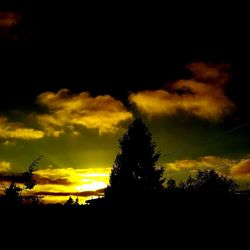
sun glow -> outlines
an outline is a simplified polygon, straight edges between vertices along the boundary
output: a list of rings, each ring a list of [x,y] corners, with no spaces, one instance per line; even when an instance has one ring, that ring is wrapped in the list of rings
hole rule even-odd
[[[75,201],[77,197],[80,204],[84,204],[88,200],[97,197],[103,196],[103,190],[107,185],[109,181],[110,168],[86,168],[82,169],[66,168],[54,169],[56,168],[49,168],[45,169],[42,169],[35,171],[34,175],[36,182],[35,187],[31,190],[23,190],[22,194],[25,196],[28,195],[37,195],[41,197],[44,203],[65,203],[71,195]],[[4,187],[0,189],[0,193],[3,194],[4,192]],[[11,183],[5,183],[5,188]],[[18,185],[20,186],[23,184],[19,183]]]
[[[76,190],[81,192],[86,191],[94,191],[100,189],[106,188],[107,184],[107,183],[103,181],[104,182],[92,181],[94,182],[87,184],[83,184],[82,186],[78,186],[77,185]]]

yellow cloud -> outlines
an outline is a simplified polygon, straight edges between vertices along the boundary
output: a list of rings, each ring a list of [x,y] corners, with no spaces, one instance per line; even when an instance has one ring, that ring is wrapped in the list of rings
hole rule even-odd
[[[1,138],[10,139],[22,139],[26,140],[33,139],[39,139],[43,137],[44,136],[44,132],[40,130],[36,130],[32,128],[24,128],[22,124],[19,123],[9,122],[7,118],[2,116],[0,116],[0,136]]]
[[[250,159],[242,159],[239,163],[234,165],[230,170],[230,174],[237,179],[245,179],[250,180]]]
[[[0,161],[0,173],[5,172],[6,172],[10,171],[11,167],[11,163],[6,161]]]
[[[136,105],[137,108],[143,113],[149,116],[154,116],[171,115],[175,114],[180,110],[188,113],[200,118],[212,121],[218,121],[233,110],[234,106],[230,99],[226,96],[225,91],[226,84],[229,79],[229,75],[226,70],[228,66],[223,64],[215,65],[211,65],[203,63],[195,63],[188,65],[188,70],[191,70],[194,76],[189,80],[180,80],[171,85],[170,90],[161,89],[159,90],[147,90],[136,93],[132,93],[129,97],[130,102]]]
[[[113,132],[117,131],[118,127],[121,122],[132,118],[132,114],[128,112],[121,102],[108,95],[104,95],[93,97],[87,92],[83,92],[75,95],[69,94],[69,90],[65,89],[60,89],[57,93],[47,92],[40,94],[37,98],[37,102],[48,109],[48,113],[38,114],[36,117],[38,121],[44,128],[48,135],[58,136],[63,132],[63,127],[74,128],[78,125],[91,129],[98,129],[100,134]]]
[[[217,157],[215,156],[203,156],[205,157],[200,157],[197,159],[186,159],[164,164],[166,171],[181,171],[194,170],[206,168],[211,169],[217,169],[225,167],[229,168],[235,164],[236,164],[236,161],[230,159]]]
[[[49,169],[44,169],[35,171],[35,175],[46,178],[52,181],[56,179],[64,180],[68,182],[73,188],[78,187],[79,191],[81,186],[82,187],[82,191],[87,191],[94,190],[105,187],[108,182],[109,172],[110,172],[110,168],[91,168],[83,169],[65,168],[61,168],[57,169],[47,168]],[[101,187],[97,185],[98,187],[93,189],[85,188],[84,186],[85,184],[90,185],[88,184],[93,184],[93,182],[97,183],[102,182],[103,186]]]

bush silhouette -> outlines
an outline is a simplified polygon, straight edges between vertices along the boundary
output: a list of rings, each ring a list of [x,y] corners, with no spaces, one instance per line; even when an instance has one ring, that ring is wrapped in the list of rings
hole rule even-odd
[[[177,186],[176,181],[172,178],[170,178],[167,182],[167,190],[169,191],[173,191],[177,190]]]

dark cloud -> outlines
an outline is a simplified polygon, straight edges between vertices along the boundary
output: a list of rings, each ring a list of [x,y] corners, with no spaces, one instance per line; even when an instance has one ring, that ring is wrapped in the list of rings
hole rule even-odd
[[[53,196],[70,196],[70,195],[74,196],[85,197],[92,196],[96,196],[103,195],[104,193],[104,189],[98,189],[100,190],[91,191],[75,192],[36,192],[35,195]]]
[[[197,13],[193,14],[194,22],[188,25],[192,19],[190,14],[184,23],[175,16],[171,17],[169,12],[165,13],[165,9],[155,11],[150,7],[147,12],[141,11],[141,6],[134,6],[125,10],[123,6],[114,12],[106,6],[94,6],[87,8],[69,3],[65,4],[41,3],[32,0],[28,4],[20,3],[16,3],[2,9],[11,13],[22,13],[22,20],[18,33],[26,36],[22,39],[22,45],[14,49],[5,45],[0,48],[2,65],[2,82],[5,82],[4,91],[8,95],[3,95],[0,101],[6,107],[15,107],[21,104],[29,106],[38,94],[47,91],[57,91],[62,88],[68,88],[75,92],[80,91],[89,91],[94,94],[109,94],[115,97],[123,98],[127,95],[127,91],[135,91],[156,88],[160,85],[175,79],[182,74],[187,74],[181,68],[195,59],[214,61],[235,61],[234,54],[239,55],[237,48],[243,51],[242,46],[232,45],[233,26],[223,19],[227,25],[221,24],[214,20],[214,24],[209,17],[207,27],[203,22],[204,28],[197,30]],[[3,99],[7,100],[11,94],[17,96],[12,102],[6,103]],[[211,34],[208,30],[213,30],[213,37]],[[200,20],[206,19],[202,15]],[[182,15],[178,11],[178,16]]]
[[[24,179],[23,174],[15,174],[11,175],[6,173],[7,174],[1,173],[0,174],[0,182],[12,182],[12,181],[17,183],[20,184],[24,183]]]
[[[34,173],[34,178],[36,182],[36,184],[41,185],[45,185],[49,184],[56,185],[71,185],[72,183],[69,179],[63,178],[50,178],[43,176],[35,174]]]
[[[62,178],[50,178],[34,174],[34,180],[35,180],[37,185],[45,185],[49,184],[54,185],[71,185],[72,183],[70,180]],[[8,173],[0,173],[0,182],[11,182],[13,181],[19,184],[23,184],[25,181],[22,173],[18,174],[14,174],[12,175]]]

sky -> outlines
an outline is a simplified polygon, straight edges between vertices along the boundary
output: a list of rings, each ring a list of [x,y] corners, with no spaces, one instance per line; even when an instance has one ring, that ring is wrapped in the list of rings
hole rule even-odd
[[[190,6],[170,6],[124,5],[110,6],[106,3],[98,6],[80,5],[71,2],[56,4],[47,3],[43,1],[1,1],[0,8],[0,153],[0,190],[4,190],[13,175],[17,175],[27,169],[30,163],[40,155],[43,157],[35,174],[37,185],[32,192],[41,195],[46,202],[65,202],[69,196],[78,197],[82,203],[87,199],[101,195],[109,179],[109,174],[119,147],[118,141],[134,118],[141,117],[149,128],[161,154],[158,164],[164,167],[166,178],[174,177],[178,182],[184,180],[198,169],[214,168],[219,172],[234,178],[240,185],[241,190],[250,187],[250,148],[249,137],[250,133],[249,88],[249,48],[247,36],[247,15],[235,5],[213,6],[195,6],[198,8],[185,8]],[[237,12],[242,15],[235,18]]]

